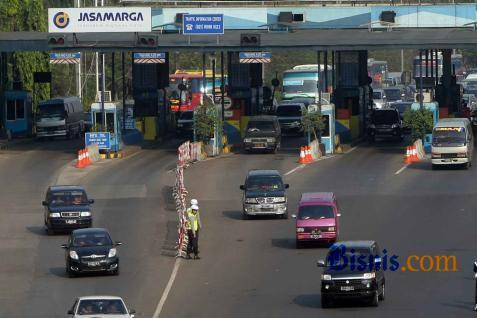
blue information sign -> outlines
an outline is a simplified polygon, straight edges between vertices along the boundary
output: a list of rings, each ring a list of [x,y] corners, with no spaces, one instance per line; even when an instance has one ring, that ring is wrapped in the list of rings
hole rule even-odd
[[[81,57],[81,53],[77,52],[78,53],[50,53],[50,63],[53,64],[79,64],[80,62]]]
[[[239,55],[239,62],[248,64],[249,63],[270,63],[271,61],[272,54],[269,52],[240,52]]]
[[[95,132],[91,133],[85,133],[85,143],[86,147],[91,145],[93,144],[97,144],[100,150],[101,149],[109,149],[111,148],[110,137],[110,133],[108,132]]]
[[[224,34],[224,14],[183,14],[183,35],[219,35]]]

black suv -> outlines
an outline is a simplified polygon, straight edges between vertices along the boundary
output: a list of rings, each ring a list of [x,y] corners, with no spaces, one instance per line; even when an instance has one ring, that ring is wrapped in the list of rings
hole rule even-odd
[[[268,116],[250,116],[243,142],[243,147],[245,151],[258,150],[269,150],[275,152],[279,150],[281,142],[281,131],[277,116]]]
[[[371,120],[370,124],[368,128],[368,136],[370,142],[374,142],[377,137],[389,137],[397,139],[400,141],[403,139],[403,134],[402,123],[398,109],[392,108],[383,108],[374,110],[371,115]]]
[[[279,216],[283,218],[288,218],[287,199],[285,189],[289,188],[289,184],[284,184],[280,173],[276,170],[250,170],[245,180],[245,184],[240,186],[240,190],[244,190],[243,201],[243,218],[247,219],[252,216],[263,216],[267,215]]]
[[[83,187],[79,186],[50,186],[47,191],[45,201],[41,202],[45,208],[44,215],[44,221],[48,234],[53,234],[57,231],[62,231],[83,228],[87,228],[92,226],[92,212],[91,205],[95,200],[88,199],[87,195]]]
[[[324,268],[321,278],[321,303],[323,308],[329,307],[335,299],[348,299],[355,298],[368,300],[372,306],[378,306],[380,300],[384,300],[385,292],[385,280],[380,251],[375,241],[344,241],[335,243],[330,247],[325,261],[318,261],[318,266]]]

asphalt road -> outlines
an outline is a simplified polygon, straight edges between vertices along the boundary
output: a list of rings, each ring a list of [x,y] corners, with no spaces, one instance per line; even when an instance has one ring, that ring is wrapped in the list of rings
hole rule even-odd
[[[341,239],[374,239],[391,254],[399,255],[400,260],[409,255],[440,254],[456,255],[458,259],[458,273],[414,273],[397,271],[387,273],[387,299],[376,308],[353,304],[322,310],[320,304],[320,269],[316,268],[316,260],[325,256],[326,248],[295,249],[293,220],[258,219],[245,221],[241,219],[241,192],[239,188],[249,168],[275,168],[285,174],[296,167],[297,155],[292,146],[300,140],[288,140],[289,146],[278,154],[239,154],[192,165],[186,172],[186,183],[191,195],[199,199],[204,226],[200,243],[202,260],[183,262],[160,317],[288,317],[298,315],[305,317],[325,315],[332,317],[464,317],[475,315],[471,310],[474,297],[472,263],[474,257],[473,234],[477,224],[472,209],[475,205],[473,182],[477,169],[431,171],[428,163],[413,164],[399,174],[395,174],[402,166],[402,148],[398,145],[388,144],[364,145],[347,154],[333,157],[293,171],[284,178],[290,183],[289,196],[290,213],[294,210],[301,193],[307,191],[332,191],[337,194],[342,210]],[[47,186],[54,183],[60,170],[74,157],[76,145],[63,141],[22,146],[0,153],[0,175],[4,181],[0,197],[0,287],[0,318],[50,318],[63,317],[75,298],[80,295],[111,294],[123,296],[130,306],[138,311],[138,317],[151,317],[171,273],[174,259],[165,255],[175,239],[175,213],[169,196],[174,175],[168,172],[175,164],[174,140],[165,149],[149,149],[122,160],[108,162],[80,180],[95,200],[95,226],[108,227],[114,239],[125,242],[120,249],[121,273],[119,277],[97,276],[68,279],[64,272],[64,255],[60,245],[66,241],[66,235],[46,236],[42,226],[42,208],[40,204]]]
[[[321,317],[465,317],[476,316],[473,311],[474,283],[472,268],[473,258],[477,256],[474,240],[477,223],[474,212],[477,201],[475,183],[477,171],[475,166],[468,171],[455,169],[432,171],[428,162],[414,164],[397,174],[402,167],[402,148],[392,144],[378,143],[372,146],[364,145],[349,153],[312,164],[285,177],[286,182],[290,183],[289,196],[289,208],[292,213],[301,193],[311,191],[334,191],[342,208],[341,229],[341,240],[374,239],[390,254],[397,254],[402,265],[408,255],[456,255],[458,262],[458,271],[451,273],[412,272],[406,271],[386,272],[386,300],[376,308],[364,306],[359,303],[342,304],[335,308],[323,310],[320,303],[320,269],[316,267],[316,261],[325,257],[326,248],[295,249],[294,232],[294,220],[260,219],[242,221],[241,216],[241,192],[239,188],[248,170],[254,168],[274,168],[285,174],[295,166],[296,154],[266,155],[240,155],[220,160],[196,164],[186,171],[186,179],[191,195],[199,199],[204,227],[200,240],[201,260],[183,262],[161,317]]]
[[[139,317],[151,317],[172,269],[175,258],[168,256],[176,238],[176,215],[170,202],[170,192],[174,174],[168,172],[174,165],[176,158],[176,140],[165,145],[165,149],[148,149],[124,159],[103,162],[101,168],[83,176],[79,183],[84,185],[90,197],[96,200],[94,207],[94,226],[108,228],[115,240],[121,240],[124,245],[119,248],[121,272],[120,276],[93,276],[70,279],[65,275],[64,251],[59,247],[67,240],[67,235],[46,236],[43,225],[43,210],[41,203],[48,185],[55,184],[60,172],[74,157],[74,152],[79,146],[65,141],[31,143],[0,152],[0,175],[3,181],[0,199],[2,206],[0,212],[0,318],[47,318],[66,317],[66,313],[78,296],[105,294],[122,296],[130,307],[136,309]]]

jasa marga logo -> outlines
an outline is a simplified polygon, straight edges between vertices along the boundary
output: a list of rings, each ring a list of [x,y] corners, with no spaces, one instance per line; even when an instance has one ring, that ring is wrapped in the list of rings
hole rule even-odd
[[[65,12],[59,12],[55,14],[53,18],[53,22],[56,27],[62,29],[67,27],[70,21],[69,15]]]

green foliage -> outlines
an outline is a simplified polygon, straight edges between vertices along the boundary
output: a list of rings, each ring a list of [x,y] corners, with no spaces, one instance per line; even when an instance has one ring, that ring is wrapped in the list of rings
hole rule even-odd
[[[317,135],[317,132],[321,132],[326,126],[325,119],[322,115],[320,111],[319,110],[317,111],[306,111],[302,118],[302,121],[305,132],[311,133],[312,132],[315,138],[315,139],[319,139]]]
[[[411,129],[411,138],[413,142],[419,139],[423,140],[426,134],[432,132],[433,124],[433,113],[427,109],[415,110],[407,109],[404,114],[404,118],[403,122],[404,126]]]
[[[207,144],[214,135],[215,129],[221,129],[222,125],[222,121],[220,113],[214,103],[208,98],[204,98],[204,103],[196,109],[194,117],[194,121],[195,133],[198,141],[202,141]]]

